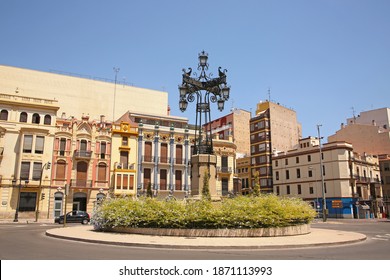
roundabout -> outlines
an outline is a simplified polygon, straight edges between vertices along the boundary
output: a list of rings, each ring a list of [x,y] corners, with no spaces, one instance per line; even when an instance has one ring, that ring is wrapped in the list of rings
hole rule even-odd
[[[349,244],[364,241],[367,237],[363,234],[352,232],[335,230],[311,228],[310,233],[302,235],[270,237],[188,237],[135,234],[105,232],[95,231],[92,226],[74,226],[70,227],[50,229],[46,231],[46,235],[51,237],[84,242],[114,245],[152,248],[195,249],[270,249],[297,248],[323,246],[332,246]]]

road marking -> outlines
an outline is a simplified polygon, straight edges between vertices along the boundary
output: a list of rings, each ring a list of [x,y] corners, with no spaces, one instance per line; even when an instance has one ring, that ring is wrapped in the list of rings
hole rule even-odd
[[[376,237],[381,238],[390,238],[388,236],[376,235]]]
[[[375,240],[388,241],[390,241],[388,239],[380,238],[376,238],[374,237],[371,239]]]

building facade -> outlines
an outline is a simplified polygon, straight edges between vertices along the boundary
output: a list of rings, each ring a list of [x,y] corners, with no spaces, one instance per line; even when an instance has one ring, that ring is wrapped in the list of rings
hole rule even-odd
[[[390,155],[380,155],[379,158],[380,171],[381,175],[381,180],[383,191],[383,205],[385,208],[386,213],[385,211],[387,217],[390,217]]]
[[[118,120],[133,124],[137,131],[137,151],[135,167],[136,169],[136,175],[137,195],[145,195],[149,186],[152,190],[155,197],[166,197],[173,194],[175,197],[182,198],[190,194],[191,188],[191,161],[192,149],[194,142],[194,130],[189,127],[187,119],[168,115],[162,116],[140,113],[128,112]]]
[[[236,179],[236,146],[233,140],[231,133],[227,140],[221,139],[217,136],[213,141],[214,151],[214,156],[215,154],[217,159],[216,168],[216,192],[217,196],[222,197],[239,194],[240,192],[240,187]]]
[[[210,131],[209,126],[211,126],[211,132],[215,138],[217,135],[219,139],[224,140],[229,140],[230,135],[233,137],[233,141],[237,148],[236,152],[238,157],[250,156],[249,124],[250,118],[250,112],[240,109],[232,109],[231,113],[227,114],[227,115],[220,118],[214,120],[204,125],[204,126],[208,127],[206,131]]]
[[[54,140],[56,117],[59,108],[57,100],[21,96],[17,94],[8,94],[0,93],[0,189],[1,201],[0,218],[4,219],[33,218],[38,219],[46,216],[49,203],[50,177],[51,158]]]
[[[9,66],[0,65],[0,92],[9,94],[18,91],[18,95],[26,97],[35,96],[44,99],[53,100],[57,100],[60,107],[58,111],[59,114],[65,113],[69,116],[76,116],[89,115],[91,119],[98,120],[101,115],[105,115],[107,120],[113,121],[119,118],[123,113],[129,110],[150,114],[163,115],[167,115],[168,101],[168,93],[166,92],[132,86],[120,80],[117,81],[101,78],[62,72],[46,72],[27,69]]]
[[[253,188],[255,184],[254,179],[254,174],[259,173],[260,192],[267,193],[273,192],[272,167],[272,156],[273,151],[286,151],[296,147],[301,136],[301,125],[297,122],[296,112],[277,103],[266,101],[257,104],[256,116],[250,119],[251,175],[251,187]]]
[[[64,114],[62,117],[57,119],[54,143],[52,154],[52,169],[50,189],[48,197],[49,201],[47,213],[49,218],[57,217],[67,211],[78,210],[85,211],[92,213],[93,208],[98,201],[106,196],[110,187],[111,141],[112,124],[106,121],[103,115],[99,120],[91,120],[89,116],[82,116],[80,120],[73,117],[67,118]]]
[[[360,155],[353,152],[353,146],[345,142],[334,142],[324,144],[320,155],[319,138],[310,137],[300,140],[298,148],[285,152],[273,154],[274,193],[278,195],[299,197],[309,201],[321,214],[324,197],[326,202],[326,208],[330,217],[337,218],[361,218],[380,217],[384,210],[382,206],[382,190],[380,180],[379,160],[376,156]]]

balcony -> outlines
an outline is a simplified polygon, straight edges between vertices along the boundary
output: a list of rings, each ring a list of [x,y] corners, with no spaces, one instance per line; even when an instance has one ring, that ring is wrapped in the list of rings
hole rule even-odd
[[[225,167],[217,166],[217,172],[220,173],[231,174],[232,172],[232,167]]]
[[[79,150],[75,150],[74,153],[74,158],[79,159],[86,159],[90,160],[92,155],[92,151]]]
[[[115,169],[133,170],[135,169],[135,164],[133,163],[115,163]]]
[[[71,182],[71,187],[76,188],[91,188],[92,186],[92,181],[90,180],[73,179],[72,179]]]

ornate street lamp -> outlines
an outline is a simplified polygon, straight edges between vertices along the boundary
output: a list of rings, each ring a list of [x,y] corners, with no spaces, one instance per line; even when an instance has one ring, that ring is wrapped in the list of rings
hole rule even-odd
[[[225,101],[229,100],[230,88],[226,82],[226,68],[222,71],[220,66],[218,69],[218,77],[214,78],[211,78],[212,74],[207,74],[205,70],[208,70],[208,54],[203,50],[198,56],[199,61],[197,69],[201,72],[197,78],[191,77],[192,68],[188,68],[188,72],[183,68],[183,76],[182,83],[179,87],[180,98],[179,103],[179,107],[182,112],[186,110],[189,102],[197,101],[196,110],[196,122],[195,137],[194,154],[213,154],[213,148],[211,130],[211,126],[206,126],[203,134],[202,131],[202,125],[211,121],[210,110],[210,102],[217,103],[219,111],[223,111]]]

